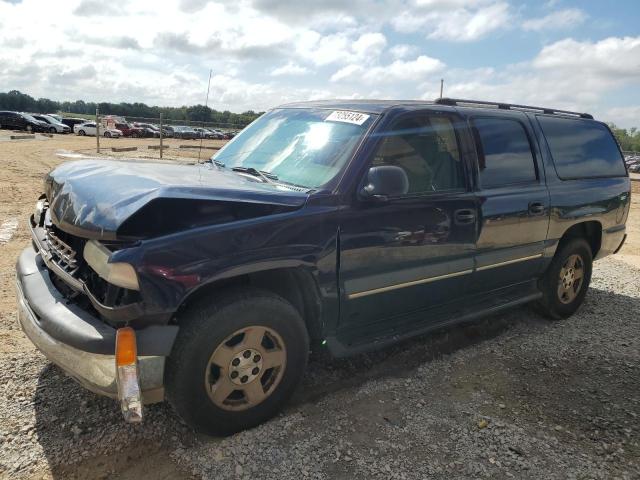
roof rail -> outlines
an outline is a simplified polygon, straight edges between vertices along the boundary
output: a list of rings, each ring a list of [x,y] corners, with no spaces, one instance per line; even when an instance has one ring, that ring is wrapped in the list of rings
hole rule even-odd
[[[541,107],[495,102],[472,100],[448,98],[438,98],[433,102],[440,105],[459,106],[463,105],[470,106],[478,105],[477,106],[507,110],[514,110],[540,112],[546,114],[554,114],[569,115],[587,119],[593,119],[592,114],[568,111]]]

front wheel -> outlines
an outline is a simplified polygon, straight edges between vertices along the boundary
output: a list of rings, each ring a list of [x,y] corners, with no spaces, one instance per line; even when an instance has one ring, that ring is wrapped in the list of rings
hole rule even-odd
[[[56,133],[57,133],[57,131],[55,127],[51,127],[49,130],[49,132],[53,134]]]
[[[539,308],[544,314],[553,319],[562,319],[571,316],[579,307],[583,301],[589,286],[592,272],[592,253],[590,245],[583,238],[573,238],[560,245],[550,265],[539,283],[540,288],[544,296],[538,303]]]
[[[86,134],[84,130],[79,130],[78,134],[81,136],[85,136]]]
[[[180,332],[167,363],[165,378],[167,399],[182,418],[195,429],[213,435],[228,435],[258,425],[275,415],[291,395],[302,377],[306,364],[309,346],[308,334],[300,314],[290,303],[269,291],[247,288],[228,291],[191,306],[179,319]]]
[[[109,138],[111,137],[111,133],[109,132],[105,132],[104,135],[105,138]]]

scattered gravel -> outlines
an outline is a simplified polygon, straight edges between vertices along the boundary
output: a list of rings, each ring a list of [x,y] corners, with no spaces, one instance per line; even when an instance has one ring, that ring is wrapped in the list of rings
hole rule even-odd
[[[386,350],[341,361],[315,360],[292,402],[279,417],[252,430],[219,440],[195,435],[178,420],[167,405],[148,407],[143,425],[124,425],[117,404],[85,391],[33,350],[19,344],[0,355],[0,475],[15,478],[110,478],[174,478],[178,477],[276,479],[412,479],[435,478],[629,479],[640,477],[640,302],[639,271],[612,258],[596,263],[591,291],[579,313],[566,321],[550,322],[526,308],[414,340]],[[1,327],[22,335],[15,325],[15,313],[0,312]]]

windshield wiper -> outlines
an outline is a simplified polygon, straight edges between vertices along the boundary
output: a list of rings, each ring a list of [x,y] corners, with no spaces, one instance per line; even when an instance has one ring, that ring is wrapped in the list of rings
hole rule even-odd
[[[246,173],[260,178],[266,183],[273,183],[278,180],[278,176],[269,172],[258,170],[252,167],[243,167],[240,166],[231,168],[232,171],[238,171],[236,172]]]

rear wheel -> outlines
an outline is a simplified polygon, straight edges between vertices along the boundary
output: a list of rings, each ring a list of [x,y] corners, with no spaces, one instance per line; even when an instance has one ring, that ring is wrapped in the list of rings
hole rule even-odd
[[[262,423],[277,413],[293,392],[304,372],[309,346],[309,340],[304,323],[297,310],[289,302],[268,291],[248,288],[229,291],[191,307],[178,319],[182,327],[166,366],[166,392],[168,400],[183,419],[197,430],[213,435],[227,435]]]
[[[543,296],[538,305],[544,314],[553,319],[560,319],[570,317],[579,307],[583,301],[589,286],[592,272],[592,254],[590,245],[583,238],[573,238],[561,244],[544,276],[539,283]]]

